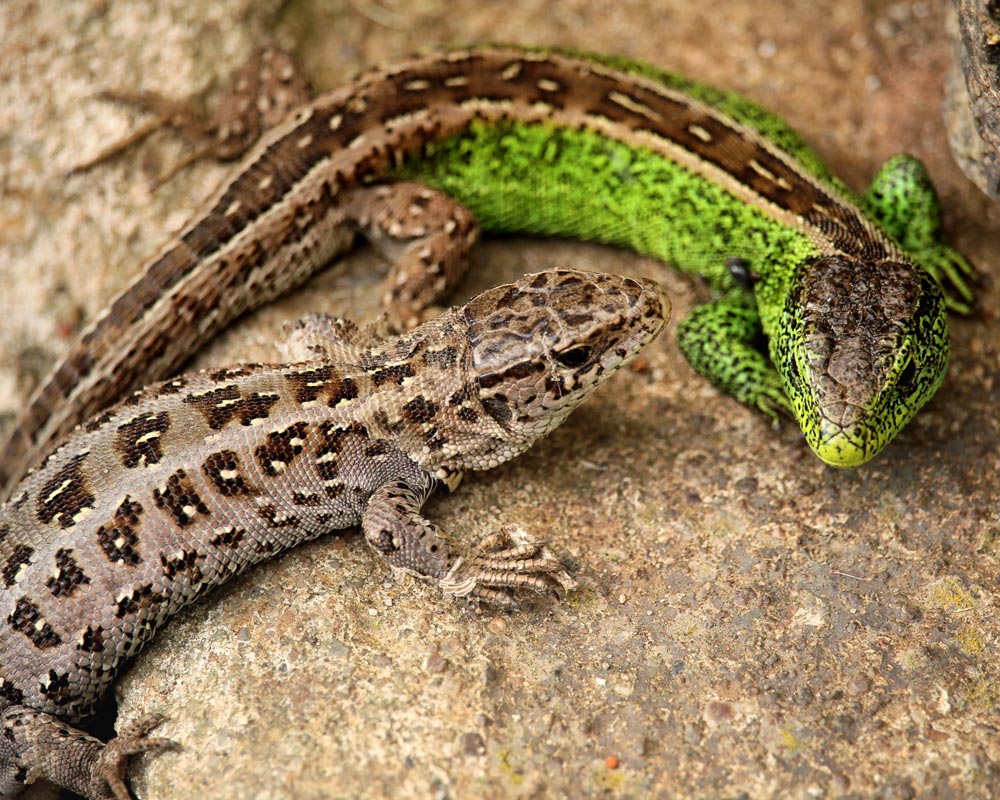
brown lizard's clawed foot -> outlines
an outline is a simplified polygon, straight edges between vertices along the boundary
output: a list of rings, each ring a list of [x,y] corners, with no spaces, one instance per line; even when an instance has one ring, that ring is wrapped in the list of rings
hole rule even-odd
[[[542,542],[533,539],[521,528],[505,527],[498,532],[485,537],[470,556],[458,560],[440,584],[445,593],[460,597],[469,597],[506,608],[518,608],[512,592],[516,589],[528,589],[541,593],[559,593],[575,588],[576,582],[566,571],[564,566]]]
[[[93,769],[96,783],[104,782],[111,791],[111,796],[116,800],[133,800],[124,778],[129,757],[139,753],[180,748],[178,743],[166,738],[146,736],[147,734],[165,721],[166,717],[158,714],[148,714],[124,727],[118,735],[104,746],[94,764]]]

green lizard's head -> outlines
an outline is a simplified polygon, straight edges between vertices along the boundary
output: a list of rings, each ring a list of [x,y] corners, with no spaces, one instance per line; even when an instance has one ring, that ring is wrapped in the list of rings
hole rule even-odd
[[[935,392],[943,380],[950,352],[943,296],[934,279],[920,267],[901,261],[867,261],[839,256],[831,256],[807,261],[798,271],[776,334],[771,341],[771,351],[796,416],[811,448],[825,463],[839,467],[859,466],[879,453]]]

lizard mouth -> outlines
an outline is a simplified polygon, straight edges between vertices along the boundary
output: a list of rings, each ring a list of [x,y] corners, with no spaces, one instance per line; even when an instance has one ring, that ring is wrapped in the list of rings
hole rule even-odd
[[[848,468],[859,466],[873,458],[882,448],[874,432],[865,425],[859,424],[847,428],[824,422],[820,427],[819,441],[812,446],[814,453],[825,463],[833,467]]]

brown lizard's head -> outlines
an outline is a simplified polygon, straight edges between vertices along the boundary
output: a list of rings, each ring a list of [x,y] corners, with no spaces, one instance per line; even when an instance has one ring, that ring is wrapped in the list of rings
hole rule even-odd
[[[531,442],[553,430],[592,390],[629,362],[662,331],[671,306],[662,288],[653,280],[566,270],[555,270],[526,276],[515,283],[499,286],[478,296],[464,307],[479,398],[484,410],[512,436]]]

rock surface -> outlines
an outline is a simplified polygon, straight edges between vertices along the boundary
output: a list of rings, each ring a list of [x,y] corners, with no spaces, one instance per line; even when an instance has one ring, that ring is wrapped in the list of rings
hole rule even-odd
[[[945,115],[952,151],[967,176],[994,200],[1000,201],[1000,6],[988,0],[958,0],[948,7],[948,27],[953,39],[954,61],[949,70],[945,106]]]
[[[505,523],[542,535],[573,566],[581,588],[560,603],[540,601],[516,616],[471,610],[410,578],[392,578],[355,533],[326,538],[261,568],[178,617],[139,658],[119,687],[121,717],[159,710],[172,718],[163,730],[185,749],[137,763],[132,783],[141,798],[794,797],[988,797],[1000,794],[1000,613],[1000,323],[1000,211],[965,180],[951,159],[938,109],[950,51],[936,3],[624,2],[611,15],[598,0],[354,2],[215,0],[122,3],[9,0],[0,7],[0,298],[0,406],[8,420],[72,335],[186,218],[224,173],[216,164],[199,163],[153,192],[150,182],[185,151],[183,143],[160,133],[111,165],[68,179],[65,172],[142,122],[93,96],[104,88],[142,88],[178,96],[223,77],[272,33],[296,51],[316,84],[327,89],[357,70],[431,45],[489,40],[569,45],[645,59],[748,94],[786,116],[853,187],[860,190],[881,161],[902,149],[924,158],[942,193],[949,236],[985,273],[979,313],[953,322],[953,365],[943,390],[880,458],[855,472],[832,471],[813,458],[791,424],[779,432],[696,377],[677,353],[670,331],[543,444],[507,467],[468,478],[457,493],[434,500],[429,514],[467,545]],[[199,365],[276,357],[282,323],[314,309],[374,316],[381,264],[361,251],[299,293],[235,326],[199,357]],[[645,275],[665,282],[678,318],[706,295],[702,286],[653,261],[609,248],[523,239],[486,241],[456,301],[526,271],[561,266]]]

